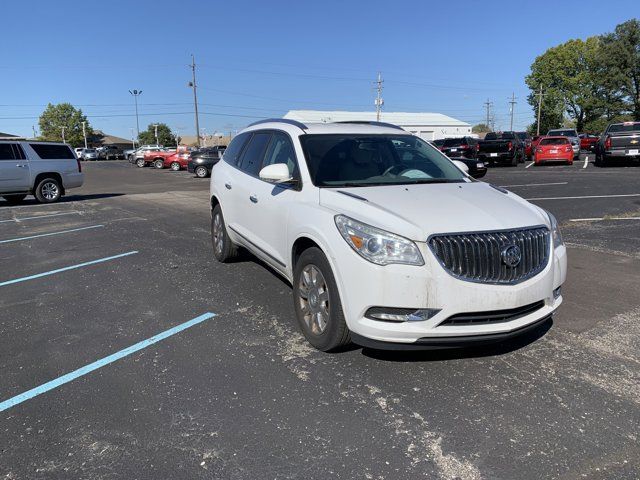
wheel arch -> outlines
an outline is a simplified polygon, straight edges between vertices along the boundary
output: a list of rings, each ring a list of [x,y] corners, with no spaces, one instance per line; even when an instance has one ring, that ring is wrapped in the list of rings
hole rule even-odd
[[[59,173],[55,172],[43,172],[36,175],[33,185],[32,190],[34,193],[39,183],[46,178],[52,178],[56,179],[59,183],[61,188],[61,195],[65,195],[65,188],[64,183],[62,177]]]

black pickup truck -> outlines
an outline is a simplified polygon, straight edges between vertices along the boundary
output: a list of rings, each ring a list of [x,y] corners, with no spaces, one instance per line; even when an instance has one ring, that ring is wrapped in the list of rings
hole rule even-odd
[[[595,161],[596,165],[601,166],[605,166],[616,159],[625,159],[640,160],[640,122],[625,122],[610,124],[603,133],[595,147],[596,156]]]
[[[478,142],[477,160],[487,162],[491,165],[498,163],[516,166],[520,163],[524,163],[524,145],[518,137],[515,132],[511,131],[505,132],[491,132],[486,134],[485,139]]]

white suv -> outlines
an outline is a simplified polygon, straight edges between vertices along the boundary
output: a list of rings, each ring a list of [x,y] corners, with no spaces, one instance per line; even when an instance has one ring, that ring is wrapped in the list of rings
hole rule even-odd
[[[351,340],[361,345],[384,348],[450,347],[504,340],[544,323],[562,302],[560,288],[566,278],[566,251],[555,218],[548,212],[503,189],[472,179],[433,146],[393,125],[370,122],[308,124],[278,119],[254,123],[235,137],[213,170],[211,180],[212,240],[215,257],[223,263],[232,259],[241,245],[275,269],[293,285],[294,309],[302,332],[314,347],[327,351],[341,347]]]

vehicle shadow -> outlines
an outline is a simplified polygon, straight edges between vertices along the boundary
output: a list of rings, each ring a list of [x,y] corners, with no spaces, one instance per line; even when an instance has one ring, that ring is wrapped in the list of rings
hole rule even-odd
[[[0,198],[0,207],[11,208],[9,207],[30,206],[35,206],[58,205],[72,202],[93,200],[100,199],[123,196],[126,195],[123,193],[106,193],[102,194],[71,195],[62,197],[58,202],[46,204],[40,203],[34,198],[26,199],[18,204],[10,204]]]
[[[471,358],[477,358],[503,355],[520,349],[540,339],[551,329],[553,322],[552,318],[549,319],[534,329],[511,340],[489,345],[465,348],[429,349],[408,351],[386,350],[379,350],[366,347],[362,347],[362,354],[367,357],[379,360],[393,362],[433,362]]]

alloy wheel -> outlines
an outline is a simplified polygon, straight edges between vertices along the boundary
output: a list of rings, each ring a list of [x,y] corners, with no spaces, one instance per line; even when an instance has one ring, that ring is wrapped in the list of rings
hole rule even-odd
[[[42,195],[45,199],[49,200],[53,200],[57,198],[59,194],[59,189],[57,185],[53,182],[47,182],[42,185],[41,189]]]
[[[221,255],[223,251],[224,245],[224,234],[221,215],[220,213],[216,213],[214,217],[213,227],[214,247],[217,255]]]
[[[329,293],[326,280],[318,267],[314,265],[310,264],[304,267],[300,275],[298,287],[298,300],[304,321],[310,332],[316,335],[320,335],[326,330],[329,320],[330,311],[329,298]]]

